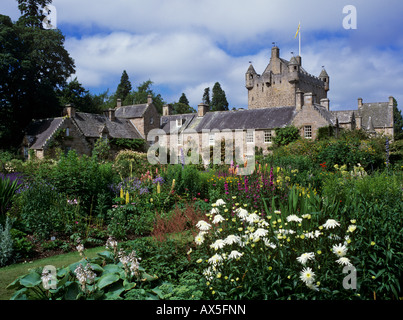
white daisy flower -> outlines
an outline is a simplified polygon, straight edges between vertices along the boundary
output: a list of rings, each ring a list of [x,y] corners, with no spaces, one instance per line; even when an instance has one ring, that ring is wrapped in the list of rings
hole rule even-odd
[[[212,208],[210,212],[210,214],[214,215],[215,214],[219,214],[220,211],[216,208]]]
[[[201,245],[204,241],[204,239],[203,235],[199,234],[195,237],[195,242],[197,245]]]
[[[251,224],[254,223],[258,222],[260,219],[260,217],[255,213],[253,213],[251,214],[246,217],[246,221]]]
[[[209,263],[213,265],[216,265],[222,262],[222,256],[218,254],[213,255],[210,259],[209,257],[208,261]]]
[[[338,226],[340,226],[340,225],[336,220],[332,219],[328,219],[323,226],[324,227],[327,229],[333,228],[332,229]]]
[[[248,214],[247,210],[246,210],[242,208],[238,208],[236,211],[237,214],[239,218],[244,219],[248,216]]]
[[[352,266],[351,262],[350,261],[347,257],[342,257],[337,260],[336,261],[338,264],[346,266]]]
[[[334,245],[332,248],[333,254],[334,252],[337,256],[341,257],[345,256],[345,253],[346,255],[348,249],[347,248],[345,245],[340,244],[338,245]]]
[[[272,242],[270,242],[270,240],[266,238],[263,238],[263,240],[266,246],[271,248],[274,249],[276,248],[276,244]]]
[[[255,239],[257,238],[264,237],[268,234],[268,230],[262,228],[258,228],[252,235]]]
[[[225,245],[226,244],[224,240],[220,239],[216,240],[212,245],[211,243],[210,247],[216,250],[223,248]]]
[[[219,214],[217,214],[216,216],[215,214],[213,221],[212,219],[212,223],[216,224],[220,222],[225,221],[225,218]]]
[[[231,251],[230,255],[229,253],[228,259],[238,259],[243,256],[243,253],[241,253],[235,250]]]
[[[307,267],[308,268],[304,268],[300,273],[300,278],[305,284],[310,285],[314,282],[315,277],[315,273],[313,272],[311,268]]]
[[[301,264],[305,265],[308,260],[314,260],[314,253],[312,252],[307,252],[309,253],[304,253],[300,256],[296,258]]]
[[[209,230],[211,227],[211,225],[205,221],[204,220],[200,220],[196,225],[200,230],[205,231]]]
[[[298,217],[298,216],[294,214],[292,215],[287,216],[287,218],[286,218],[288,222],[294,221],[295,222],[299,222],[299,224],[302,220],[302,218]]]
[[[226,244],[231,245],[235,243],[240,243],[241,241],[240,237],[235,235],[228,235],[226,239],[224,240]]]
[[[216,206],[225,205],[226,204],[224,200],[222,199],[218,199],[215,203]]]
[[[309,288],[315,291],[319,291],[318,285],[314,284],[311,282],[312,283],[308,283],[306,284],[308,288]]]

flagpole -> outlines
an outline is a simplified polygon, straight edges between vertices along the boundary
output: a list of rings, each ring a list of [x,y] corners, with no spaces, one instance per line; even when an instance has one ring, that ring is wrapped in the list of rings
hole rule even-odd
[[[299,55],[301,58],[301,28],[299,28]],[[300,23],[299,24],[300,26]]]

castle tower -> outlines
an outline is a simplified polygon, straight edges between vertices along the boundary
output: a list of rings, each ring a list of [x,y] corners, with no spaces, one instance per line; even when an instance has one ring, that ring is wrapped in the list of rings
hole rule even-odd
[[[261,75],[256,72],[251,64],[246,72],[245,85],[248,91],[248,109],[253,109],[273,107],[297,106],[297,92],[307,93],[311,92],[316,96],[317,100],[326,99],[329,88],[329,76],[323,68],[320,77],[313,76],[303,69],[300,56],[294,56],[288,61],[280,57],[280,49],[276,46],[271,47],[271,55],[269,64]]]

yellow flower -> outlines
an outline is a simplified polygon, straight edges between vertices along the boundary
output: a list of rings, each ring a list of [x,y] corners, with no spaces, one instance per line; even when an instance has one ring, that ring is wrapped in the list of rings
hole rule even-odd
[[[161,190],[160,189],[160,184],[158,181],[157,188],[157,192],[159,195]]]
[[[371,246],[374,246],[375,244],[375,242],[373,240],[371,243]]]
[[[125,199],[126,203],[127,205],[130,201],[129,197],[129,193],[127,191],[126,193],[126,201]]]

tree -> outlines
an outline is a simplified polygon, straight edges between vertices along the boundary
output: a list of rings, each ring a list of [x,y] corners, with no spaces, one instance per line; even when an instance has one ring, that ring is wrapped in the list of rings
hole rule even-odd
[[[126,103],[126,99],[132,89],[131,83],[130,83],[128,74],[127,73],[125,69],[122,74],[120,82],[115,93],[116,99],[122,99],[120,100],[124,103]]]
[[[172,114],[180,114],[195,113],[196,111],[195,109],[186,104],[179,102],[177,102],[172,104]]]
[[[76,78],[70,82],[60,91],[59,96],[60,105],[63,106],[69,104],[73,104],[78,111],[90,113],[96,113],[99,111],[95,102],[88,90],[83,87],[81,83],[79,83],[76,76]]]
[[[151,87],[153,83],[151,80],[148,80],[137,86],[137,90],[132,90],[128,95],[126,99],[127,102],[128,100],[128,104],[142,104],[147,103],[148,97],[148,95],[152,95],[153,103],[160,114],[162,114],[162,108],[165,103],[161,95],[159,94],[155,94],[151,88]]]
[[[179,100],[179,103],[181,103],[189,106],[189,102],[185,94],[186,93],[182,93],[182,94]]]
[[[396,140],[403,139],[403,118],[401,112],[402,111],[398,109],[397,106],[398,105],[396,99],[394,99],[393,111],[394,129],[394,139]]]
[[[208,87],[204,89],[203,98],[202,97],[202,102],[207,105],[210,105],[211,101],[210,100],[210,88]]]
[[[51,4],[53,0],[17,0],[18,4],[18,8],[21,12],[21,16],[19,19],[20,23],[26,26],[38,28],[43,28],[42,22],[45,17],[42,10],[45,6]]]
[[[24,130],[33,118],[41,118],[57,116],[61,114],[61,107],[56,93],[66,85],[67,80],[75,70],[74,62],[64,47],[64,37],[58,29],[47,30],[43,29],[37,9],[43,4],[48,4],[52,1],[22,1],[18,3],[23,16],[14,24],[8,16],[0,15],[0,140],[0,144],[8,147],[19,145],[22,139]]]
[[[210,107],[211,111],[227,111],[229,110],[228,106],[229,106],[228,102],[226,98],[225,92],[221,87],[221,85],[217,81],[213,87],[212,92],[211,109]]]

